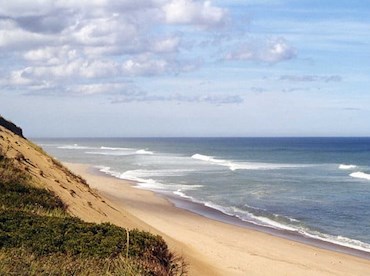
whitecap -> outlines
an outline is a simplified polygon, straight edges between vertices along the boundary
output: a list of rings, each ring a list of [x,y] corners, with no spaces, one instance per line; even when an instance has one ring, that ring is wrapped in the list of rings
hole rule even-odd
[[[120,150],[135,150],[131,148],[115,147],[109,147],[101,146],[100,149],[105,150],[119,151]]]
[[[344,170],[348,170],[353,169],[357,167],[358,166],[354,165],[348,164],[350,165],[344,164],[340,164],[339,167],[339,169]]]
[[[227,167],[231,170],[233,171],[238,170],[272,170],[288,168],[292,168],[305,167],[309,165],[291,164],[266,163],[254,162],[237,162],[230,160],[217,159],[212,156],[203,155],[198,153],[193,155],[192,154],[191,158],[197,160],[207,162],[211,164],[213,164]]]
[[[350,174],[351,177],[363,179],[370,180],[370,174],[362,172],[355,172]]]
[[[123,180],[129,180],[137,182],[137,187],[145,189],[153,190],[158,191],[167,191],[171,192],[178,191],[184,191],[195,190],[199,189],[203,187],[202,185],[193,185],[179,184],[173,183],[165,184],[151,178],[147,178],[151,175],[150,171],[142,170],[129,170],[122,173],[113,170],[109,167],[103,166],[96,166],[100,171],[107,174]],[[154,170],[154,175],[156,172]]]
[[[139,155],[152,155],[155,154],[151,151],[149,151],[144,149],[140,149],[139,151],[138,149],[135,153]]]
[[[86,154],[98,155],[113,156],[127,156],[135,154],[131,152],[115,151],[87,151]]]
[[[58,146],[57,148],[61,149],[76,150],[91,149],[95,149],[94,147],[80,146],[78,144],[74,144],[72,145],[68,145]]]

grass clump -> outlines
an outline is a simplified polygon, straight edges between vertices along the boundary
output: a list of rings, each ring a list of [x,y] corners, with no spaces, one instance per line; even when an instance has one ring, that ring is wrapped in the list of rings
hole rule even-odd
[[[91,276],[110,275],[125,275],[129,276],[138,275],[152,275],[142,267],[137,261],[126,259],[122,257],[112,258],[83,257],[77,256],[67,256],[63,254],[53,254],[41,256],[38,256],[23,249],[0,249],[0,275],[63,275],[67,276],[72,275],[87,275]]]
[[[4,210],[21,210],[35,212],[43,212],[50,213],[54,210],[54,213],[65,213],[66,208],[67,206],[52,192],[47,190],[34,187],[30,184],[30,178],[21,170],[15,166],[12,160],[0,155],[0,207]]]
[[[33,187],[29,185],[16,182],[12,184],[5,184],[0,182],[0,205],[4,209],[20,209],[32,211],[52,211],[58,209],[64,212],[66,208],[65,204],[57,197],[53,193],[49,191],[44,189],[40,189]]]

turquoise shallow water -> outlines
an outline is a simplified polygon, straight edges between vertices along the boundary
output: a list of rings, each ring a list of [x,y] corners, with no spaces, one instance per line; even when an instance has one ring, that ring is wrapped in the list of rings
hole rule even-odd
[[[168,193],[209,207],[251,223],[280,230],[292,231],[304,236],[326,241],[370,252],[370,138],[134,138],[116,138],[80,139],[35,139],[46,151],[62,161],[70,162],[87,163],[97,167],[100,171],[119,178],[136,180],[142,188]]]

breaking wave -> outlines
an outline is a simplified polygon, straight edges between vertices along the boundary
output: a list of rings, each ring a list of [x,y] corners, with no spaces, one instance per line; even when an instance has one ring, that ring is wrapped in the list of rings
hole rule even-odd
[[[144,149],[140,149],[142,150],[138,150],[134,153],[138,154],[143,155],[151,155],[155,154],[151,151],[146,150]]]
[[[288,168],[295,168],[307,166],[308,165],[288,164],[278,164],[270,163],[248,162],[236,162],[228,160],[218,159],[214,158],[213,156],[209,156],[200,154],[194,154],[191,158],[202,161],[217,165],[228,167],[229,169],[233,171],[238,170],[272,170]]]
[[[96,151],[88,151],[84,153],[89,154],[98,155],[117,156],[121,156],[140,155],[153,155],[154,153],[145,149],[140,149],[140,150],[129,148],[107,148],[102,147],[100,148],[104,150]]]
[[[111,150],[115,151],[120,150],[132,150],[132,148],[115,147],[107,147],[103,146],[101,147],[100,148],[100,149],[105,150]]]
[[[149,177],[165,175],[178,175],[181,173],[180,170],[131,170],[123,172],[123,173],[111,170],[110,167],[101,166],[97,166],[99,171],[117,178],[127,180],[136,181],[137,187],[150,190],[166,192],[170,192],[174,193],[179,192],[192,190],[196,190],[203,187],[202,185],[188,185],[172,183],[168,184],[162,183]]]
[[[74,145],[67,145],[59,146],[56,148],[61,149],[76,150],[94,149],[97,149],[93,147],[81,146],[77,144],[72,144]]]
[[[370,174],[362,172],[355,172],[350,174],[351,177],[363,179],[370,180]]]
[[[234,217],[246,222],[265,227],[299,233],[300,235],[314,239],[323,241],[363,251],[370,252],[370,244],[354,239],[342,236],[338,236],[327,234],[307,228],[303,223],[296,219],[275,214],[265,215],[267,216],[254,214],[253,212],[247,211],[234,206],[226,207],[210,202],[202,202],[194,199],[181,192],[175,192],[176,195],[213,209],[217,210],[226,215]],[[248,206],[247,208],[256,210],[259,213],[265,210],[253,208]]]
[[[350,165],[344,164],[340,164],[339,167],[339,169],[343,170],[347,170],[354,169],[358,166],[354,165],[348,164]]]

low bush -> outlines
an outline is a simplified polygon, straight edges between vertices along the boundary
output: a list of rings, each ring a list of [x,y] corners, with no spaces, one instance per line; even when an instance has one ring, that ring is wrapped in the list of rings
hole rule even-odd
[[[65,210],[66,208],[65,204],[53,193],[47,190],[43,189],[36,188],[29,185],[17,182],[5,184],[0,181],[0,204],[3,208],[12,209],[23,209],[32,211],[40,210],[48,212],[56,209]]]

